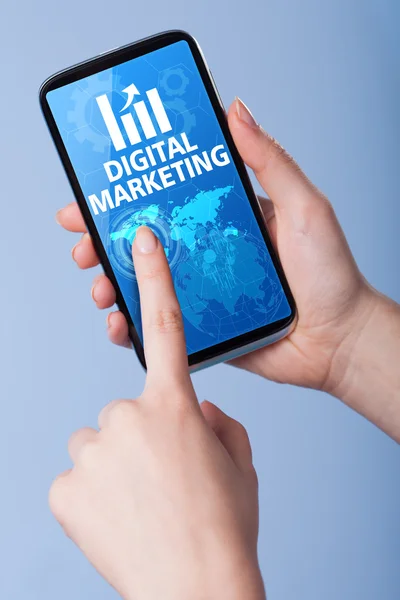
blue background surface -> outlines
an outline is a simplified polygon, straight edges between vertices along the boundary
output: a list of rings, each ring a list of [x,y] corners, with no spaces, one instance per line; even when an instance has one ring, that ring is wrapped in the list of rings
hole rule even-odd
[[[69,465],[66,447],[70,432],[83,425],[95,425],[99,409],[112,398],[133,396],[141,392],[144,376],[132,352],[112,347],[106,340],[104,316],[93,308],[89,290],[93,273],[79,273],[68,252],[76,237],[60,230],[54,222],[54,212],[73,198],[38,109],[37,90],[45,76],[74,62],[165,28],[185,27],[200,40],[226,105],[238,94],[245,100],[266,129],[279,139],[332,200],[361,269],[374,285],[399,301],[400,208],[399,203],[399,4],[394,0],[268,0],[188,2],[184,0],[109,3],[102,0],[71,0],[67,3],[25,1],[1,4],[2,93],[0,99],[2,202],[2,231],[0,245],[2,259],[1,432],[0,557],[2,566],[0,597],[5,600],[85,600],[89,598],[116,599],[117,595],[100,578],[58,527],[47,508],[47,492],[52,477]],[[214,401],[245,424],[250,433],[260,480],[260,560],[270,600],[355,600],[396,600],[400,590],[400,457],[398,447],[382,433],[334,399],[316,392],[275,385],[227,366],[218,366],[193,377],[200,398]]]
[[[48,92],[45,97],[52,112],[97,229],[112,266],[128,310],[141,340],[142,334],[139,298],[131,255],[132,235],[111,241],[112,236],[144,222],[150,225],[160,237],[167,250],[174,282],[183,313],[187,348],[189,355],[289,316],[291,312],[275,269],[227,145],[188,43],[182,40]],[[131,146],[125,135],[125,148],[117,152],[110,141],[110,137],[96,101],[97,97],[106,94],[118,123],[120,111],[126,106],[126,94],[122,91],[134,83],[141,100],[147,90],[156,89],[164,105],[170,126],[169,132],[147,140],[141,130],[141,141]],[[140,170],[126,173],[121,166],[121,175],[116,179],[107,177],[105,166],[112,160],[114,176],[116,163],[120,165],[123,158],[127,161],[132,153],[145,159],[137,158]],[[147,192],[142,182],[143,194],[132,197],[127,183],[152,174],[158,189]],[[154,163],[150,165],[144,149],[155,143],[162,143],[162,154],[152,151]],[[205,151],[211,170],[194,169],[194,156],[204,159]],[[194,175],[192,179],[186,163],[181,166],[182,182],[171,164],[188,160]],[[179,145],[170,159],[168,141],[173,135]],[[168,169],[168,181],[163,186],[158,172],[159,168]],[[186,151],[180,133],[185,134],[190,151]],[[90,198],[94,193],[100,206],[91,204]],[[153,111],[147,102],[148,113],[155,122]],[[124,192],[120,206],[117,188]],[[103,192],[107,193],[112,205],[106,203]],[[212,159],[214,149],[218,149],[216,160]],[[124,114],[133,114],[131,107]],[[124,132],[121,121],[118,130]]]

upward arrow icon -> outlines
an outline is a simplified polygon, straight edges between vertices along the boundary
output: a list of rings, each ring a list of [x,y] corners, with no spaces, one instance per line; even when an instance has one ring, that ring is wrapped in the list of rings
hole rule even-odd
[[[134,97],[136,95],[140,95],[140,93],[135,85],[133,83],[129,85],[129,86],[122,90],[122,94],[123,93],[127,94],[127,100],[124,106],[120,111],[121,112],[122,112],[129,106],[133,103]]]

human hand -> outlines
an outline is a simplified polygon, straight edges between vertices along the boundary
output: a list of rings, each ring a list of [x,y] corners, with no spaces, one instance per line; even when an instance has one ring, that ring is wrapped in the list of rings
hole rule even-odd
[[[189,374],[181,314],[163,247],[149,228],[140,227],[133,245],[133,256],[140,292],[146,360],[148,368],[144,392],[135,400],[114,401],[103,409],[99,417],[99,432],[89,428],[79,430],[70,438],[69,451],[75,467],[55,479],[50,494],[51,509],[66,532],[82,550],[95,567],[126,600],[194,600],[199,599],[262,600],[265,596],[257,559],[258,507],[257,478],[253,467],[250,444],[245,429],[211,403],[198,404]]]
[[[272,237],[297,304],[298,319],[295,327],[289,336],[279,342],[238,358],[232,363],[275,381],[320,389],[336,395],[394,437],[400,436],[400,402],[396,401],[396,418],[393,422],[392,398],[400,396],[400,383],[396,377],[398,369],[392,360],[399,354],[400,314],[398,306],[372,289],[359,271],[331,205],[323,194],[310,182],[290,156],[256,122],[241,100],[236,100],[229,110],[228,121],[235,143],[244,161],[255,173],[260,183],[271,200],[261,200],[261,205]],[[109,280],[103,275],[97,278],[91,292],[98,307],[107,308],[115,302],[115,293]],[[111,340],[122,345],[129,345],[127,324],[122,314],[117,312],[108,316],[108,332]],[[90,237],[86,233],[80,243],[75,247],[74,258],[82,269],[98,263]],[[58,213],[58,220],[66,228],[73,231],[84,231],[85,227],[77,206],[73,203]],[[380,340],[379,354],[374,353]],[[386,398],[386,408],[381,398]]]
[[[298,320],[293,332],[285,339],[276,344],[236,359],[236,364],[273,380],[324,390],[338,397],[400,442],[400,371],[398,367],[400,352],[400,306],[379,293],[369,285],[358,269],[332,207],[324,195],[309,181],[289,155],[258,125],[245,105],[237,99],[228,116],[230,129],[237,147],[245,163],[254,170],[258,180],[271,200],[265,202],[264,209],[271,234],[297,304]]]

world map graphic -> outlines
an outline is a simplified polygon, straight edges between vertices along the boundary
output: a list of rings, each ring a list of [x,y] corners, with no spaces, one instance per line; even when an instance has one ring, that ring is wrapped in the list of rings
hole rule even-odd
[[[246,231],[241,231],[230,221],[224,221],[223,204],[233,191],[233,185],[199,192],[193,197],[188,197],[181,206],[176,205],[169,214],[156,204],[139,207],[114,225],[110,238],[113,266],[126,276],[134,276],[131,249],[138,228],[142,225],[148,225],[156,234],[163,245],[170,264],[177,296],[184,316],[194,327],[218,340],[255,328],[273,320],[284,298],[275,270],[264,243],[257,237]]]

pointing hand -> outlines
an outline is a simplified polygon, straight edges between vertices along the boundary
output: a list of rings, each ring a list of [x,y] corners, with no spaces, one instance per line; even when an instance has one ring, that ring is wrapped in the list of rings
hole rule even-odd
[[[103,409],[99,417],[99,431],[88,428],[76,432],[70,439],[69,450],[74,466],[55,480],[50,493],[50,507],[64,529],[92,563],[125,600],[199,600],[203,599],[262,600],[265,596],[257,560],[258,513],[257,479],[252,462],[251,449],[245,428],[208,402],[199,405],[189,375],[181,314],[163,247],[149,228],[140,227],[133,245],[133,257],[140,291],[145,352],[148,369],[144,391],[138,399],[114,401]]]

